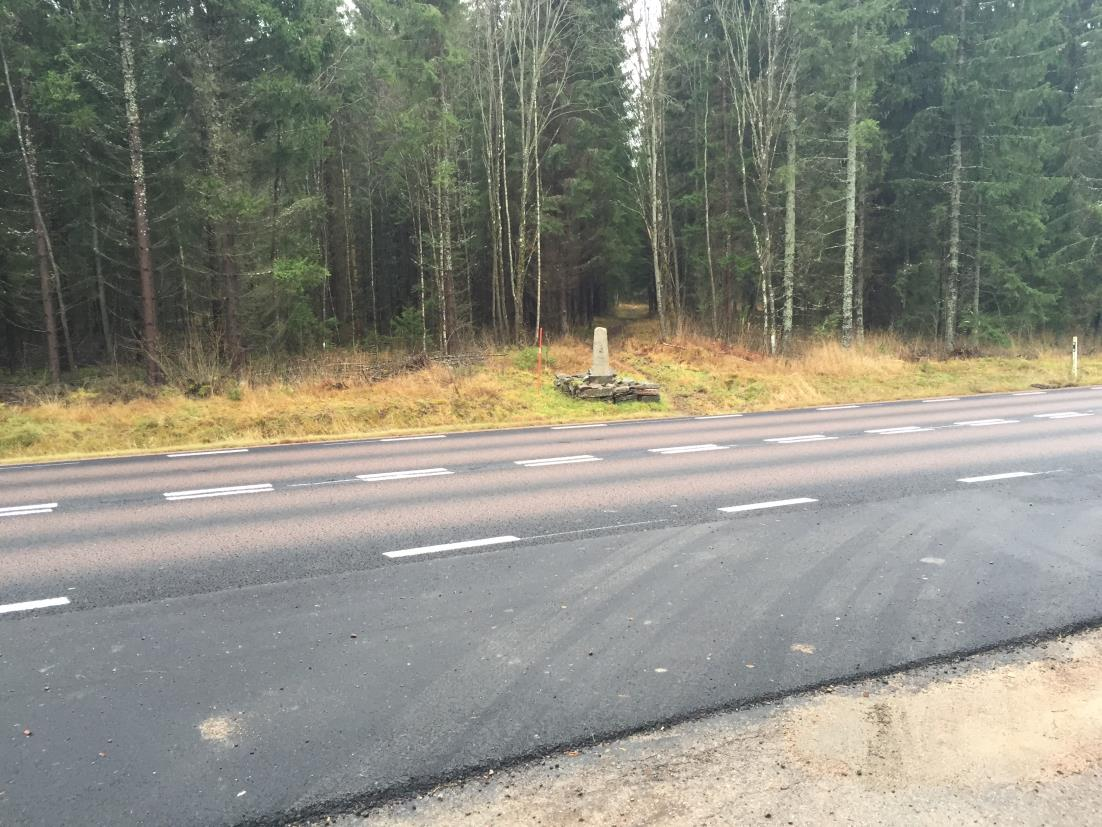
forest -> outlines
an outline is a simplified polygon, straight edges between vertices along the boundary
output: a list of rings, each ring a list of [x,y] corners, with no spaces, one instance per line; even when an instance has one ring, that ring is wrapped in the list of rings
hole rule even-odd
[[[831,337],[850,347],[871,330],[932,338],[948,353],[1017,336],[1098,332],[1102,322],[1102,4],[1084,0],[6,0],[0,16],[3,98],[0,116],[0,370],[58,380],[77,367],[127,364],[157,384],[173,354],[196,347],[238,370],[252,359],[337,348],[455,353],[483,341],[530,343],[541,328],[553,336],[580,330],[619,301],[648,302],[665,338],[687,329],[781,353],[802,336]]]

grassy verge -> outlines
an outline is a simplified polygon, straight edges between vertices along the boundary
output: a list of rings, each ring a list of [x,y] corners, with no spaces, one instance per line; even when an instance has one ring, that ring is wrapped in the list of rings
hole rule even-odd
[[[487,357],[482,363],[465,367],[433,365],[376,382],[364,377],[334,379],[330,363],[277,378],[258,374],[200,399],[171,386],[150,394],[124,377],[101,375],[85,377],[78,388],[64,392],[7,394],[18,401],[0,406],[0,461],[245,445],[415,432],[762,410],[854,402],[1064,386],[1070,383],[1068,354],[1044,346],[951,360],[926,357],[921,346],[885,337],[872,337],[863,345],[846,351],[833,342],[804,343],[791,357],[770,357],[700,337],[683,337],[668,343],[657,342],[643,323],[613,331],[614,366],[621,374],[662,383],[662,403],[613,405],[572,400],[551,389],[553,372],[583,372],[589,361],[588,344],[577,339],[552,343],[542,386],[535,384],[534,351],[515,349]],[[1102,355],[1086,352],[1081,360],[1080,385],[1102,382]],[[342,353],[343,361],[365,361],[366,356]]]

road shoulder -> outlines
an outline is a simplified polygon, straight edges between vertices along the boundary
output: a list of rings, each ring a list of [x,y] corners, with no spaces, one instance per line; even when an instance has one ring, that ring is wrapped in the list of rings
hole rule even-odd
[[[801,695],[549,757],[537,762],[445,786],[416,798],[395,802],[361,816],[335,816],[313,823],[363,827],[423,824],[635,824],[778,823],[942,824],[951,823],[1079,824],[1102,804],[1102,629],[1023,646]]]

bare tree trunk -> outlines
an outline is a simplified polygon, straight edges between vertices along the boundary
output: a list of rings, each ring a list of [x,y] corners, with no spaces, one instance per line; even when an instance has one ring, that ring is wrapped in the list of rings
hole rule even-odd
[[[90,218],[92,238],[92,250],[97,289],[97,296],[100,314],[100,320],[104,340],[105,354],[113,364],[117,364],[117,356],[111,332],[109,313],[99,240],[99,232],[95,196],[94,193],[90,206]]]
[[[134,227],[142,302],[143,354],[146,365],[146,381],[152,385],[159,384],[163,379],[157,359],[157,341],[158,337],[154,277],[149,225],[143,149],[140,125],[140,113],[137,99],[136,78],[133,49],[125,0],[118,2],[118,19],[131,172],[134,206]]]
[[[377,292],[375,270],[375,248],[373,195],[369,192],[368,203],[368,218],[369,250],[368,263],[372,308],[372,332],[377,340],[379,334],[378,321]]]
[[[858,79],[856,58],[855,56],[851,75],[849,115],[847,134],[846,190],[845,215],[845,241],[843,269],[841,337],[843,347],[849,347],[853,341],[854,256],[856,233],[857,147],[857,87]],[[854,44],[856,47],[857,37],[855,32]]]
[[[858,343],[863,343],[865,334],[864,300],[866,280],[866,267],[865,244],[867,213],[867,192],[864,180],[862,180],[858,201],[857,230],[855,244],[855,276],[854,299],[854,326],[855,338]]]
[[[709,148],[708,118],[710,105],[709,101],[708,90],[711,79],[705,65],[705,95],[703,117],[703,167],[702,171],[703,181],[703,202],[706,257],[710,291],[712,336],[719,337],[717,292],[713,257],[710,216],[711,208],[709,193],[709,173],[708,168]]]
[[[787,152],[785,211],[785,240],[783,281],[784,303],[782,326],[782,350],[787,350],[791,343],[794,320],[794,293],[796,246],[796,203],[797,157],[795,100],[789,102],[786,144]]]
[[[235,240],[233,228],[226,228],[222,240],[221,257],[221,266],[224,295],[224,327],[225,345],[232,369],[238,370],[244,365],[245,357],[239,321],[240,278],[233,252]]]
[[[48,361],[52,382],[57,385],[60,381],[60,363],[57,331],[50,274],[49,260],[45,240],[45,230],[41,227],[41,223],[36,215],[35,221],[36,247],[36,255],[40,281],[40,285],[46,331]]]
[[[976,231],[972,304],[972,314],[971,334],[974,340],[978,335],[980,303],[981,267],[983,225],[983,188],[977,187]],[[980,174],[983,175],[983,138],[982,133],[979,140],[980,162]]]
[[[60,380],[60,363],[53,295],[57,295],[60,320],[70,369],[75,369],[76,365],[69,333],[66,310],[57,269],[37,187],[37,174],[35,150],[29,127],[23,124],[11,78],[3,43],[0,39],[0,56],[15,123],[17,139],[20,149],[32,204],[39,272],[42,283],[48,358],[52,380],[56,385]]]
[[[962,115],[960,102],[955,100],[953,118],[953,137],[951,151],[951,173],[949,227],[949,257],[948,280],[946,292],[944,340],[946,349],[952,351],[955,347],[960,269],[960,219],[963,163],[962,138]],[[963,39],[964,35],[966,0],[958,0],[959,24],[956,58],[959,84],[964,72],[964,60]]]

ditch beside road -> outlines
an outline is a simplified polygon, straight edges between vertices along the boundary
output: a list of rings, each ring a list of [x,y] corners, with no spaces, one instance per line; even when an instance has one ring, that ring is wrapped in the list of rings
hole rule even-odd
[[[794,824],[959,824],[1080,825],[1095,819],[1102,805],[1102,630],[1095,630],[822,690],[549,757],[541,761],[438,788],[425,795],[390,804],[362,816],[336,815],[310,823],[354,827],[435,824],[493,825]]]

